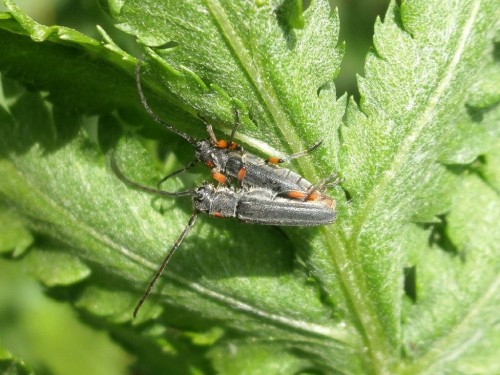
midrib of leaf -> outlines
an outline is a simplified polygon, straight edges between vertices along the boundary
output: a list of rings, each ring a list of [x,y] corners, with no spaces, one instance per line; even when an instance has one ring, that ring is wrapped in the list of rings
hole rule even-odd
[[[348,256],[348,247],[347,242],[344,238],[341,240],[342,235],[336,226],[335,229],[322,228],[322,232],[325,238],[327,248],[331,255],[345,294],[346,299],[351,303],[346,304],[352,309],[352,313],[361,328],[360,333],[371,357],[372,361],[372,365],[375,373],[383,374],[388,373],[387,365],[390,351],[389,343],[387,342],[383,327],[375,318],[377,315],[369,300],[361,297],[369,295],[364,280],[360,277],[361,273],[360,269],[354,263],[353,265]],[[341,267],[348,264],[350,267]]]
[[[196,292],[205,297],[210,298],[230,308],[261,319],[264,319],[274,324],[278,327],[288,327],[294,330],[319,337],[346,343],[353,342],[348,336],[344,329],[339,329],[311,323],[303,320],[293,319],[288,316],[273,314],[259,308],[248,303],[238,299],[208,288],[198,283],[189,280],[172,272],[170,272],[161,276],[172,280]],[[12,158],[11,161],[13,167],[11,173],[17,175],[19,180],[23,180],[30,193],[37,197],[36,202],[45,202],[52,212],[55,212],[62,222],[66,223],[64,228],[72,228],[64,237],[69,238],[74,237],[75,228],[87,238],[91,238],[107,247],[116,251],[129,259],[154,272],[156,271],[158,265],[149,261],[126,247],[119,244],[114,241],[109,237],[97,231],[92,227],[79,220],[75,217],[66,209],[51,198],[50,195],[39,189],[39,185],[35,183],[31,183],[28,177],[22,173],[22,165],[17,164]],[[41,230],[38,220],[32,224]],[[79,168],[76,164],[74,168]]]
[[[273,119],[282,136],[291,149],[296,150],[305,149],[305,145],[300,141],[301,137],[297,133],[293,125],[290,121],[277,94],[271,85],[264,79],[260,79],[259,71],[263,70],[257,68],[259,61],[252,59],[238,34],[232,25],[222,6],[216,0],[205,0],[207,7],[214,17],[222,31],[225,38],[235,55],[236,60],[240,63],[253,87],[255,96],[261,100]],[[305,175],[312,181],[318,180],[318,175],[307,158],[298,158],[297,161]]]
[[[291,148],[296,150],[304,148],[294,127],[290,122],[276,93],[266,80],[259,78],[259,70],[255,61],[251,59],[241,39],[232,25],[220,4],[213,0],[206,0],[207,6],[223,32],[226,40],[253,86],[255,95],[261,99],[274,120],[282,135]],[[364,336],[370,339],[371,347],[379,348],[385,346],[384,342],[378,339],[384,337],[381,325],[375,323],[372,317],[377,315],[364,298],[356,301],[356,291],[360,283],[348,272],[342,272],[341,266],[337,268],[343,281],[344,288],[356,308],[354,312],[364,324],[364,329],[369,331]],[[328,246],[336,265],[347,264],[346,251],[336,252],[339,245],[339,233],[322,227],[322,233]],[[312,165],[303,158],[296,160],[307,177],[312,180],[317,180],[318,175]],[[372,352],[373,359],[376,364],[378,358],[382,358],[383,351]],[[346,336],[339,331],[340,336]],[[377,372],[382,374],[386,370]],[[380,364],[379,368],[384,367]]]
[[[389,372],[387,366],[394,351],[386,338],[383,326],[377,318],[376,311],[369,300],[362,297],[369,295],[367,286],[357,265],[353,264],[348,268],[339,267],[339,265],[351,263],[347,254],[359,255],[359,237],[368,215],[397,174],[396,172],[405,164],[410,156],[410,150],[427,124],[431,123],[435,113],[436,106],[450,84],[466,45],[466,41],[471,33],[474,22],[480,9],[480,1],[476,0],[473,4],[468,20],[459,39],[455,53],[450,63],[444,72],[443,77],[430,97],[427,106],[420,117],[416,119],[413,129],[405,140],[402,146],[392,159],[387,170],[379,179],[379,183],[374,185],[374,189],[368,194],[363,207],[354,218],[353,231],[348,244],[347,240],[339,241],[342,236],[336,228],[335,231],[323,230],[331,256],[335,260],[335,264],[351,307],[361,327],[361,333],[371,355],[375,372],[381,374]]]
[[[339,239],[340,234],[337,230],[333,231],[322,227],[322,233],[336,267],[340,276],[346,295],[351,302],[353,312],[362,326],[363,330],[362,334],[369,349],[377,373],[387,373],[384,362],[388,356],[389,346],[385,339],[383,328],[373,317],[377,316],[374,309],[366,299],[356,297],[360,295],[355,291],[366,290],[366,286],[358,278],[356,273],[347,272],[338,266],[349,263],[345,244],[341,252],[341,247]],[[264,102],[267,109],[271,114],[284,138],[293,149],[300,149],[304,147],[299,140],[300,138],[289,121],[276,94],[270,85],[264,80],[259,79],[259,70],[251,64],[252,60],[248,54],[239,36],[232,26],[222,7],[215,0],[206,0],[207,5],[217,22],[232,49],[255,89],[255,94]],[[309,163],[303,158],[297,160],[306,176],[312,180],[317,179],[317,174]]]
[[[404,373],[409,374],[430,373],[434,367],[438,366],[444,362],[449,362],[456,359],[470,346],[481,338],[476,335],[462,343],[462,351],[450,353],[450,349],[455,347],[453,344],[459,341],[462,331],[466,331],[469,326],[474,324],[473,319],[481,314],[485,305],[495,297],[500,291],[500,275],[495,280],[485,292],[480,299],[476,300],[468,312],[463,318],[460,323],[455,326],[447,335],[436,342],[427,352],[423,357],[404,370]]]

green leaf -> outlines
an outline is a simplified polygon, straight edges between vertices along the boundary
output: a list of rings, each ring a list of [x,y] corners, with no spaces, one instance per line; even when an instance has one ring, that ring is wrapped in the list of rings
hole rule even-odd
[[[500,369],[497,359],[500,338],[498,327],[498,311],[500,304],[500,268],[498,242],[500,238],[499,231],[493,230],[500,219],[500,200],[498,194],[474,174],[464,178],[460,185],[447,219],[446,232],[441,235],[448,237],[452,248],[444,249],[437,243],[419,254],[415,263],[418,270],[418,284],[419,304],[409,307],[405,335],[407,339],[405,350],[409,356],[418,359],[406,369],[406,373],[432,373],[446,368],[448,373],[469,373],[488,374],[497,373]],[[435,318],[441,315],[442,319]]]
[[[283,351],[281,345],[276,345],[251,341],[253,342],[237,342],[238,350],[234,351],[229,347],[218,347],[211,351],[209,355],[214,362],[214,365],[218,373],[231,374],[250,374],[254,373],[265,374],[288,374],[299,373],[306,368],[308,364],[306,360],[303,360],[298,357]]]
[[[25,15],[11,0],[4,0],[11,13],[3,13],[0,22],[0,39],[2,43],[2,54],[0,54],[0,68],[5,75],[16,80],[33,89],[49,91],[51,103],[71,110],[71,115],[78,114],[94,115],[120,109],[135,121],[141,117],[146,118],[137,96],[136,89],[131,83],[136,59],[118,47],[101,28],[97,28],[104,38],[102,43],[67,27],[57,26],[48,27],[38,24]],[[163,102],[164,109],[171,114],[172,123],[193,123],[193,118],[177,107]],[[73,135],[66,124],[65,131]]]
[[[59,303],[43,295],[43,287],[37,284],[36,280],[28,276],[23,268],[19,266],[19,260],[11,261],[0,259],[0,337],[4,348],[8,348],[15,357],[23,359],[36,374],[66,374],[70,373],[75,375],[98,374],[123,374],[130,363],[130,354],[117,347],[116,343],[112,342],[107,334],[83,325],[71,305],[61,303],[63,296],[67,296],[69,290],[65,288],[50,288],[51,297],[58,297]],[[83,351],[86,355],[82,356]]]
[[[0,372],[4,375],[27,375],[34,374],[22,361],[14,357],[10,353],[6,351],[0,346]]]
[[[194,338],[191,344],[173,337],[164,338],[165,327],[141,338],[131,332],[126,335],[118,325],[130,320],[132,309],[165,250],[173,243],[187,221],[188,202],[166,202],[168,209],[163,215],[153,209],[151,198],[130,190],[113,177],[99,151],[82,134],[62,143],[58,133],[64,131],[63,122],[54,123],[55,117],[39,95],[17,93],[11,111],[16,119],[9,119],[2,126],[2,148],[8,156],[2,166],[2,173],[12,177],[2,182],[2,192],[9,203],[26,216],[32,229],[54,238],[64,238],[68,253],[81,259],[86,278],[74,287],[73,301],[81,311],[106,320],[106,327],[145,361],[138,365],[149,369],[172,367],[171,360],[182,370],[181,353],[188,353],[194,367],[206,368],[199,340]],[[302,347],[301,352],[317,351],[323,358],[334,357],[343,364],[348,356],[337,350],[351,340],[344,328],[329,320],[330,310],[320,302],[315,284],[309,281],[301,268],[294,265],[290,242],[275,228],[246,227],[233,223],[214,223],[201,219],[198,226],[184,243],[164,278],[170,284],[156,288],[156,295],[145,306],[136,324],[157,315],[160,326],[202,332],[214,324],[223,327],[224,336],[213,347],[225,347],[234,335],[242,335],[253,332],[266,338],[270,334],[291,345],[289,351]],[[298,119],[313,116],[317,108],[336,105],[328,100],[335,92],[325,87],[318,96],[319,87],[332,79],[338,67],[325,65],[326,75],[314,77],[311,69],[296,86],[310,87],[303,93],[316,99],[295,109]],[[151,163],[137,143],[126,143],[117,153],[123,168],[136,179],[151,184],[160,176],[151,169]],[[316,20],[335,26],[336,20],[320,10],[328,10],[323,2],[320,8],[311,8],[307,18],[308,24],[300,34],[308,39]],[[290,90],[298,103],[302,100],[294,87],[287,89],[284,79],[276,89],[269,83],[268,100],[278,100],[274,90]],[[146,360],[154,351],[172,346],[172,358],[160,358],[152,362]],[[258,96],[254,99],[256,116],[261,112],[268,116],[269,104]],[[79,122],[55,101],[54,113],[66,121]],[[44,255],[34,256],[43,266],[52,260],[41,245],[34,250]],[[102,118],[98,129],[107,129],[117,123],[117,119]],[[271,22],[265,7],[255,17],[256,22]],[[285,111],[284,104],[277,102],[273,111]],[[255,84],[240,74],[247,88]],[[340,118],[342,111],[323,114]],[[280,53],[279,59],[286,57],[286,49],[284,44]],[[318,138],[300,141],[306,147]],[[296,295],[302,295],[300,307],[295,302]],[[289,128],[291,118],[285,118],[283,124]],[[208,103],[212,100],[204,94],[201,99]],[[213,95],[221,95],[222,89],[217,89]],[[326,44],[336,46],[334,38]],[[303,333],[311,337],[304,343]],[[139,176],[133,176],[136,170],[142,171]],[[338,52],[326,50],[335,57]],[[296,58],[295,69],[301,69]],[[314,236],[313,230],[303,236]],[[232,103],[227,112],[232,116]],[[171,189],[181,188],[178,182]],[[333,337],[339,343],[329,343]],[[326,366],[317,360],[317,366]],[[142,325],[135,330],[145,330]]]
[[[375,28],[374,51],[368,55],[365,69],[366,77],[359,80],[362,98],[360,108],[353,101],[349,104],[346,126],[342,128],[343,142],[341,153],[346,188],[352,197],[350,210],[340,215],[338,239],[331,247],[331,254],[338,265],[346,264],[340,274],[368,349],[371,353],[375,371],[382,372],[398,363],[388,358],[395,358],[401,350],[407,327],[401,325],[402,302],[400,285],[408,249],[414,246],[409,240],[413,222],[431,222],[449,210],[460,178],[447,164],[463,163],[472,159],[462,157],[466,153],[477,157],[478,153],[488,151],[491,145],[483,142],[487,134],[498,134],[498,126],[469,110],[467,89],[482,78],[482,67],[494,66],[498,69],[492,41],[499,12],[494,2],[466,1],[452,7],[446,2],[431,1],[423,3],[403,2],[401,9],[392,3],[383,23],[378,21]],[[498,116],[498,103],[491,102],[490,116]],[[444,271],[436,263],[428,262],[436,274]],[[424,331],[428,328],[416,323],[415,329]],[[433,372],[445,371],[444,367],[436,367]],[[424,242],[418,252],[426,252]],[[457,301],[447,300],[458,309]]]
[[[159,200],[125,187],[109,170],[104,153],[115,145],[119,167],[134,181],[150,186],[192,157],[192,151],[172,135],[160,146],[133,133],[122,134],[122,128],[158,138],[138,101],[132,73],[134,61],[103,33],[104,45],[66,28],[39,26],[7,0],[12,16],[0,17],[0,37],[8,52],[0,57],[2,72],[33,89],[29,93],[6,79],[0,119],[0,196],[21,239],[35,237],[33,249],[23,258],[56,297],[70,301],[89,324],[107,331],[139,359],[136,368],[140,373],[374,373],[496,373],[499,258],[496,234],[492,229],[498,221],[498,92],[497,21],[500,15],[494,0],[472,0],[453,5],[436,1],[391,3],[384,21],[376,21],[373,51],[368,55],[364,78],[360,78],[361,104],[350,101],[345,114],[345,96],[337,100],[333,80],[338,72],[344,45],[337,46],[339,20],[326,1],[316,0],[302,13],[301,2],[148,1],[111,1],[105,7],[120,29],[136,36],[145,49],[141,80],[153,107],[166,121],[196,137],[205,136],[199,114],[209,118],[221,132],[230,133],[236,107],[243,118],[237,140],[256,153],[295,152],[323,139],[322,149],[290,166],[312,181],[341,169],[347,198],[339,190],[330,192],[337,199],[339,219],[333,227],[280,230],[200,217],[134,322],[130,314],[157,266],[186,224],[192,208],[187,200]],[[186,176],[169,180],[165,188],[171,192],[189,188],[208,178],[205,170],[202,178]],[[81,118],[81,114],[103,114],[99,119]],[[156,156],[167,150],[165,163]]]
[[[500,140],[497,140],[496,145],[490,152],[484,155],[484,162],[479,164],[478,168],[481,175],[490,186],[500,195],[500,169],[496,167],[500,164]]]
[[[69,285],[84,279],[91,273],[90,269],[77,257],[68,254],[66,248],[55,248],[44,246],[39,246],[37,250],[29,253],[25,259],[26,265],[31,273],[48,287]]]
[[[327,1],[320,0],[313,2],[304,14],[304,28],[299,31],[283,24],[275,14],[284,5],[283,1],[272,1],[261,4],[250,2],[209,1],[202,5],[197,1],[172,2],[142,1],[111,2],[112,15],[118,20],[120,29],[138,36],[140,42],[151,47],[153,81],[146,72],[143,79],[166,97],[190,108],[194,116],[199,113],[218,122],[224,120],[228,134],[234,124],[234,107],[240,108],[242,119],[240,140],[265,152],[276,152],[275,148],[288,152],[304,149],[321,139],[325,141],[320,160],[330,164],[327,171],[331,172],[331,162],[336,159],[335,152],[338,148],[337,127],[344,110],[344,99],[336,103],[333,80],[338,73],[344,46],[338,46],[338,16],[336,12],[332,14]],[[318,175],[309,160],[303,159],[299,162],[306,176],[313,180],[318,179]]]
[[[22,219],[10,210],[4,207],[0,206],[0,253],[8,252],[12,251],[14,256],[18,256],[28,249],[28,247],[33,243],[33,239],[31,234],[22,221]]]

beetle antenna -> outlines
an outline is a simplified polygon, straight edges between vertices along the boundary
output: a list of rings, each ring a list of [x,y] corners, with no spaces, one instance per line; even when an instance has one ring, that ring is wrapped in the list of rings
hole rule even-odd
[[[140,77],[141,72],[142,58],[139,58],[135,68],[135,76],[137,89],[139,94],[141,103],[149,115],[154,121],[168,129],[170,131],[180,136],[186,140],[193,145],[196,145],[196,140],[185,133],[165,122],[152,110],[148,103],[143,90]]]
[[[150,294],[152,289],[163,272],[169,262],[171,258],[182,242],[190,230],[195,224],[198,213],[195,211],[191,216],[186,226],[176,241],[163,260],[161,265],[154,275],[144,293],[134,309],[133,315],[134,319],[143,304]]]
[[[177,192],[170,192],[148,187],[131,180],[125,176],[118,166],[116,160],[114,153],[114,149],[109,154],[110,166],[113,171],[118,178],[127,185],[142,191],[152,194],[171,197],[175,197],[186,196],[191,195],[192,196],[196,194],[196,190],[189,190]]]

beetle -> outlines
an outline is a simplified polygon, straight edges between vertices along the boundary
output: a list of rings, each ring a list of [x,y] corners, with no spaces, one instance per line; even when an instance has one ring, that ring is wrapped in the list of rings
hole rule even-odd
[[[335,200],[329,206],[315,201],[303,201],[277,196],[271,189],[263,188],[242,188],[236,189],[232,187],[220,186],[216,188],[212,184],[206,183],[195,189],[177,192],[169,192],[142,185],[126,177],[118,166],[113,151],[110,154],[110,166],[117,177],[127,185],[145,192],[162,196],[174,198],[191,195],[193,204],[193,212],[187,224],[164,258],[160,266],[151,280],[143,295],[134,309],[133,316],[135,317],[169,262],[171,258],[195,223],[200,212],[216,218],[236,218],[245,223],[275,226],[294,226],[307,227],[331,224],[336,220]]]
[[[137,90],[142,104],[149,116],[156,122],[175,134],[179,135],[195,147],[195,159],[186,166],[170,174],[159,181],[158,188],[166,180],[178,174],[190,170],[197,162],[201,162],[212,169],[212,177],[221,184],[225,184],[232,179],[236,179],[240,187],[259,187],[270,190],[280,196],[302,201],[316,201],[332,208],[335,201],[323,193],[326,188],[337,185],[340,181],[337,174],[333,174],[316,184],[313,184],[300,175],[286,168],[278,167],[278,165],[307,154],[318,148],[322,142],[318,142],[307,150],[301,151],[283,158],[271,157],[266,160],[244,151],[242,147],[233,141],[240,122],[238,112],[236,110],[236,121],[228,141],[221,139],[217,139],[211,125],[204,120],[209,137],[203,140],[197,140],[162,120],[150,107],[143,91],[140,75],[142,61],[137,62],[135,74]]]

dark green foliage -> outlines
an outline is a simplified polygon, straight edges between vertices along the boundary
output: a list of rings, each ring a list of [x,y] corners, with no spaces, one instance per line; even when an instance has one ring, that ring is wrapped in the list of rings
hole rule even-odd
[[[0,113],[0,252],[19,258],[57,299],[71,303],[86,323],[106,331],[138,359],[135,367],[143,374],[169,373],[274,374],[312,373],[379,374],[490,374],[499,372],[500,255],[499,142],[500,69],[498,55],[498,6],[494,0],[465,0],[453,5],[440,1],[391,3],[383,22],[377,19],[372,49],[366,59],[364,77],[359,77],[360,104],[336,93],[334,81],[339,72],[344,46],[338,42],[339,19],[326,0],[313,0],[303,13],[301,2],[265,1],[125,0],[103,4],[119,29],[137,37],[145,52],[143,82],[153,107],[166,121],[196,137],[205,136],[199,113],[209,119],[220,133],[230,133],[236,106],[243,117],[238,140],[245,148],[261,154],[302,150],[323,138],[322,149],[290,166],[313,182],[339,169],[346,181],[332,193],[338,203],[338,222],[330,227],[282,230],[203,218],[185,241],[135,322],[131,320],[133,307],[163,255],[180,233],[190,214],[189,199],[159,200],[125,187],[107,168],[106,153],[113,146],[122,169],[134,180],[153,187],[161,176],[190,161],[193,151],[174,135],[164,132],[147,118],[139,102],[132,76],[136,59],[119,48],[102,30],[103,44],[70,29],[37,25],[10,1],[5,1],[10,13],[0,14],[0,67],[4,79]],[[173,191],[195,186],[204,179],[187,175],[167,182],[166,189]]]

